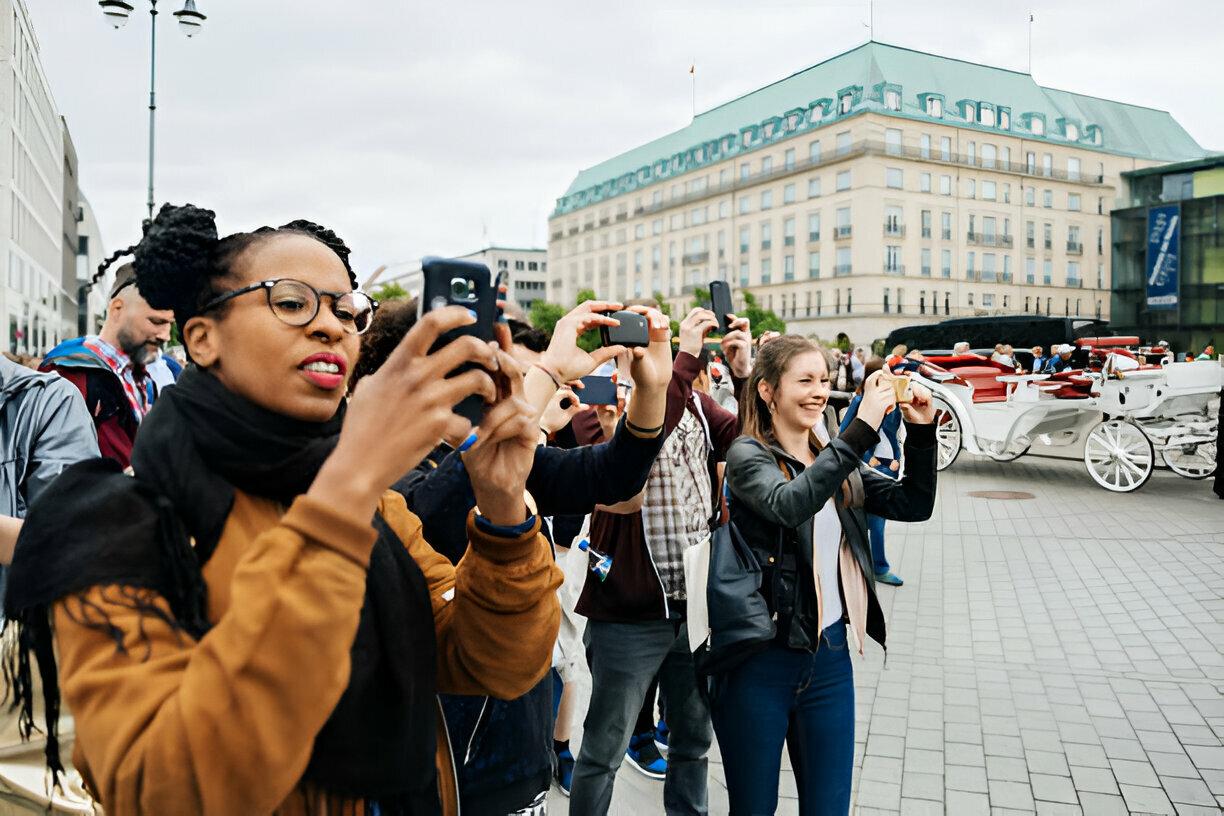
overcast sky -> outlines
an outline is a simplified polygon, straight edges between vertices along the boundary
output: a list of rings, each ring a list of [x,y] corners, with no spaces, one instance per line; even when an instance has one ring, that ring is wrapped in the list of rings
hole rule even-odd
[[[208,22],[192,41],[180,36],[171,14],[183,0],[164,0],[159,32],[157,200],[215,208],[223,233],[305,217],[330,225],[352,246],[359,271],[428,254],[462,254],[489,244],[545,247],[547,216],[578,170],[689,123],[693,104],[689,65],[696,59],[696,105],[701,111],[854,47],[867,39],[868,3],[849,0],[621,0],[617,2],[350,0],[196,0]],[[1023,71],[1027,63],[1027,12],[1033,10],[1033,75],[1040,84],[1169,110],[1204,147],[1224,149],[1224,51],[1221,47],[1219,0],[1043,0],[1029,4],[1004,0],[876,0],[875,40]],[[40,39],[42,60],[59,110],[66,117],[80,158],[82,188],[97,212],[108,249],[136,240],[145,210],[149,0],[129,0],[138,8],[126,29],[110,30],[93,0],[27,0]]]

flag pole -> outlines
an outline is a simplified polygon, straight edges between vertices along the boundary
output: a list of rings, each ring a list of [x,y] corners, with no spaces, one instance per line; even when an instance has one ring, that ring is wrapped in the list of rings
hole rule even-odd
[[[690,74],[692,78],[692,114],[694,120],[696,116],[696,88],[695,65],[695,55],[690,67]]]
[[[1030,12],[1028,24],[1028,72],[1031,77],[1032,71],[1032,31],[1034,19],[1034,15]]]

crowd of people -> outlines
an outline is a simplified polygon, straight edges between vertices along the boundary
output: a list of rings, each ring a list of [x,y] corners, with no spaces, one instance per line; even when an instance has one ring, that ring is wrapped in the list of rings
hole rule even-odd
[[[467,335],[440,346],[439,337],[476,319],[460,306],[420,312],[415,301],[374,302],[358,288],[346,245],[331,231],[307,220],[220,237],[210,210],[165,205],[137,244],[108,259],[119,266],[102,331],[53,348],[37,371],[3,360],[9,507],[0,522],[0,562],[7,564],[5,672],[25,736],[42,729],[48,766],[63,779],[57,715],[70,710],[75,726],[70,765],[107,813],[543,814],[551,785],[569,796],[572,814],[607,814],[621,763],[663,780],[661,802],[668,814],[707,814],[708,751],[719,740],[733,814],[772,813],[777,807],[783,745],[789,748],[803,814],[848,813],[854,752],[854,691],[850,654],[886,637],[876,584],[901,586],[884,553],[884,520],[919,521],[933,513],[936,478],[932,395],[865,351],[832,352],[801,336],[754,335],[748,320],[734,316],[718,341],[719,315],[694,308],[672,339],[668,319],[650,304],[627,304],[650,325],[647,346],[582,349],[582,334],[615,323],[621,303],[586,301],[545,333],[509,315],[490,344]],[[581,378],[594,372],[615,378],[616,404],[584,406]],[[475,427],[451,408],[472,395],[486,405]],[[175,325],[187,365],[180,369],[165,347]],[[590,675],[590,703],[580,711],[579,680]]]

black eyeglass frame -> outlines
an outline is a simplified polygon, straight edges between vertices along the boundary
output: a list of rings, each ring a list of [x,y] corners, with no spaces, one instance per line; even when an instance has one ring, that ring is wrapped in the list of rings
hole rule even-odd
[[[363,295],[370,302],[370,319],[362,330],[356,328],[352,333],[360,335],[369,329],[379,305],[378,301],[359,289],[348,290],[344,292],[322,291],[303,281],[291,278],[279,278],[260,281],[242,288],[226,292],[216,296],[201,307],[200,314],[213,310],[222,304],[243,294],[260,290],[265,290],[269,310],[280,319],[285,322],[277,313],[271,302],[271,292],[275,285],[284,282],[291,282],[305,287],[314,293],[316,297],[315,310],[307,320],[297,326],[308,326],[318,315],[324,296],[331,297],[333,313],[340,297],[354,293]]]

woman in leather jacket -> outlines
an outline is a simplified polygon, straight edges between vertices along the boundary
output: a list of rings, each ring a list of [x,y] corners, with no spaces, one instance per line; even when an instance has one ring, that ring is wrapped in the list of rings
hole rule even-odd
[[[714,678],[711,715],[723,754],[732,815],[770,813],[776,810],[782,745],[788,743],[803,816],[849,812],[854,746],[854,691],[848,644],[861,653],[865,634],[884,645],[884,618],[870,580],[872,564],[867,538],[865,512],[904,522],[929,519],[934,503],[936,480],[933,408],[930,392],[914,383],[912,402],[897,406],[891,376],[882,371],[867,379],[857,416],[840,437],[829,441],[821,420],[830,390],[828,359],[819,347],[804,338],[789,335],[769,343],[759,354],[741,404],[742,435],[729,449],[726,469],[731,519],[762,566],[762,593],[776,624],[776,637],[768,647]],[[862,455],[877,443],[879,425],[892,410],[901,410],[907,425],[905,478],[896,482],[862,465]]]

